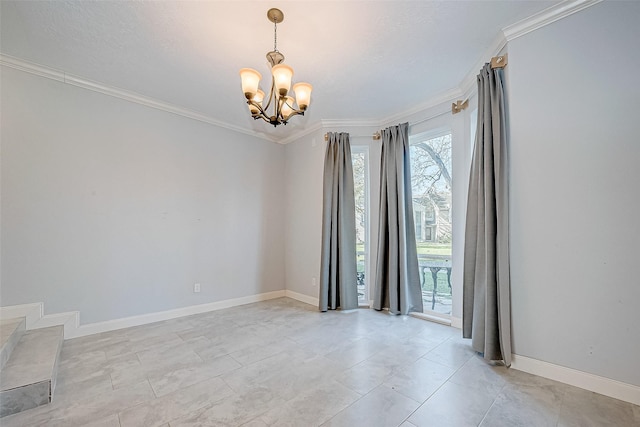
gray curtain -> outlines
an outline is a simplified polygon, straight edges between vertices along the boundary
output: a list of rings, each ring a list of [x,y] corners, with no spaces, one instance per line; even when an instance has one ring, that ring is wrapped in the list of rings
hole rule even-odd
[[[331,309],[353,309],[358,307],[356,256],[356,240],[354,188],[351,153],[348,133],[329,133],[324,166],[322,243],[319,308],[322,312]]]
[[[382,150],[380,188],[380,217],[378,235],[377,266],[374,295],[374,309],[379,310],[386,308],[393,314],[406,314],[413,311],[422,312],[423,308],[418,266],[413,213],[410,166],[408,128],[408,122],[397,126],[389,127],[381,132]]]
[[[508,161],[507,156],[508,130],[503,68],[492,69],[487,63],[478,75],[478,122],[470,177],[465,234],[463,287],[463,337],[472,339],[472,347],[488,360],[503,360],[506,366],[511,365],[511,332],[508,224]]]

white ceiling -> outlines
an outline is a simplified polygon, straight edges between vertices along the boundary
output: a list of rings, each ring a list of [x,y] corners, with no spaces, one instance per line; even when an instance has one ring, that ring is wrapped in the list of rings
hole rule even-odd
[[[503,28],[558,3],[554,1],[194,1],[2,1],[0,52],[100,83],[133,92],[200,113],[233,126],[279,138],[312,126],[320,120],[379,120],[410,109],[457,86],[479,61]],[[267,20],[266,11],[272,7],[279,7],[285,14],[284,22],[278,26],[278,48],[295,71],[294,81],[307,81],[314,85],[311,107],[304,117],[296,117],[285,127],[274,128],[250,117],[240,87],[239,68],[251,67],[268,76],[269,70],[264,55],[273,48],[273,24]]]

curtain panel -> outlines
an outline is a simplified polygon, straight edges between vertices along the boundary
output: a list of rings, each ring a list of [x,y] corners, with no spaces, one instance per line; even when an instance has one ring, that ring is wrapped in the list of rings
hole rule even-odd
[[[381,131],[382,151],[380,185],[380,215],[378,235],[377,264],[374,293],[374,309],[379,310],[386,308],[393,314],[407,314],[414,311],[422,312],[423,308],[418,265],[413,212],[410,165],[408,123],[404,123]]]
[[[478,118],[476,136],[470,176],[465,234],[463,286],[463,337],[472,339],[472,347],[488,360],[502,360],[508,367],[511,363],[511,328],[510,293],[508,199],[508,160],[507,156],[508,136],[507,104],[504,87],[504,70],[500,68],[492,69],[487,63],[478,76]]]
[[[356,239],[354,185],[349,133],[329,133],[324,166],[322,241],[321,266],[319,297],[319,308],[322,312],[331,309],[353,309],[358,308],[356,254]]]

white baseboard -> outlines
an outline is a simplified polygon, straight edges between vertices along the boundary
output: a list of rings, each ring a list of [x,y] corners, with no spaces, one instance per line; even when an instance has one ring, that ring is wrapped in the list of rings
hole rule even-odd
[[[281,290],[232,299],[174,309],[170,310],[111,320],[107,321],[81,325],[70,333],[70,336],[65,336],[65,339],[74,338],[131,327],[197,314],[238,306],[246,304],[278,298],[285,296],[285,291]]]
[[[319,305],[319,299],[317,298],[289,290],[285,290],[285,295],[283,296],[290,298],[318,307]]]
[[[79,311],[75,311],[71,312],[52,314],[43,316],[30,327],[27,329],[37,329],[55,326],[63,326],[63,335],[67,340],[79,326]]]
[[[31,329],[33,325],[43,317],[44,310],[43,303],[30,303],[28,304],[24,304],[0,307],[0,319],[16,318],[23,317],[25,318],[25,329]]]
[[[640,406],[640,387],[626,383],[569,368],[524,356],[513,354],[511,368],[547,378],[621,400]]]
[[[197,314],[278,298],[286,296],[284,289],[255,295],[191,306],[181,308],[100,322],[83,325],[79,325],[79,312],[72,312],[43,315],[43,303],[37,303],[0,307],[0,319],[26,317],[26,330],[55,326],[64,326],[64,339],[69,339],[141,325]]]

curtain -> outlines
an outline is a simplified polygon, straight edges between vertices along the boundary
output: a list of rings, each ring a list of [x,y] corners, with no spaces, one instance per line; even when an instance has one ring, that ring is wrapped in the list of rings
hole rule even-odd
[[[354,188],[351,153],[348,133],[329,133],[328,143],[326,149],[324,168],[322,243],[319,308],[322,312],[331,309],[353,309],[358,308],[356,254],[356,240]]]
[[[397,126],[389,127],[381,132],[382,149],[380,185],[380,217],[378,234],[377,265],[374,295],[374,309],[379,310],[386,308],[393,314],[407,314],[413,311],[422,312],[423,308],[418,266],[413,213],[410,166],[408,128],[408,122]]]
[[[511,365],[511,332],[508,224],[508,186],[507,131],[508,127],[504,86],[504,72],[502,68],[492,69],[487,63],[478,76],[478,120],[475,143],[470,175],[465,234],[463,286],[463,337],[472,339],[472,347],[488,360],[503,360],[506,366]]]

